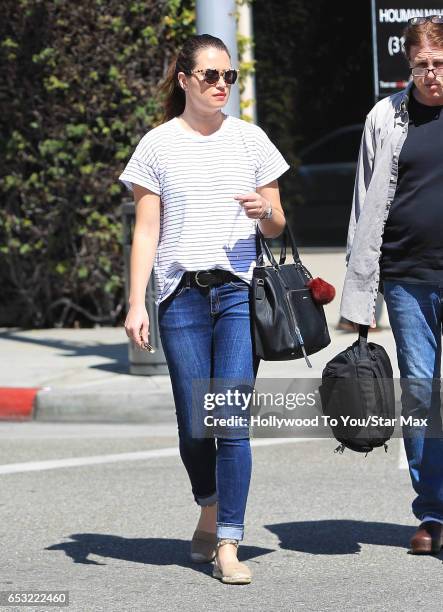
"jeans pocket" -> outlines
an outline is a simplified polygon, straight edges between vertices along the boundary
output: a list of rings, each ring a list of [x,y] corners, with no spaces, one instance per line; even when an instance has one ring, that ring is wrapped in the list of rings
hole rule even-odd
[[[188,286],[184,283],[183,285],[178,287],[171,295],[171,297],[175,298],[181,296],[188,288]]]
[[[250,287],[250,285],[245,281],[239,279],[238,281],[229,281],[228,285],[236,289],[241,290],[248,291]]]

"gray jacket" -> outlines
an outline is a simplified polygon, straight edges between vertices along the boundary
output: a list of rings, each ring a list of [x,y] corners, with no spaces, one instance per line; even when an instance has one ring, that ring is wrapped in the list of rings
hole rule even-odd
[[[367,116],[361,143],[356,175],[352,208],[348,232],[346,257],[347,267],[342,296],[340,312],[343,317],[357,323],[374,326],[375,307],[378,291],[383,289],[380,280],[380,268],[379,264],[384,227],[396,189],[398,174],[398,158],[407,135],[409,118],[407,109],[412,86],[412,80],[404,90],[380,101],[374,106]]]

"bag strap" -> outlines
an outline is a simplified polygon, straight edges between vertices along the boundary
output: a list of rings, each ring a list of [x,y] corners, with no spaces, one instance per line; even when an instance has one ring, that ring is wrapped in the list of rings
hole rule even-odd
[[[294,262],[297,263],[301,263],[300,257],[292,231],[288,223],[286,223],[283,234],[283,243],[281,248],[280,257],[280,265],[284,264],[286,259],[286,254],[287,246],[290,246]]]
[[[256,230],[256,241],[257,261],[257,265],[264,265],[264,260],[263,255],[264,253],[274,268],[284,264],[286,260],[287,247],[290,246],[293,257],[295,263],[301,263],[300,257],[292,232],[287,222],[286,224],[281,239],[281,244],[279,261],[278,264],[268,245],[257,223]]]
[[[257,265],[264,266],[264,254],[275,269],[279,266],[267,243],[265,238],[262,233],[257,222],[256,229],[256,239],[257,261]]]
[[[359,335],[358,339],[359,343],[360,346],[365,345],[367,345],[367,341],[369,326],[365,325],[359,324]]]

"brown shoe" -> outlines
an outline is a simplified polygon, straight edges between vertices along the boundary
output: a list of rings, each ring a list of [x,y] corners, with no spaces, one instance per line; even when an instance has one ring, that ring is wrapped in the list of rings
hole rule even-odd
[[[411,554],[432,555],[439,554],[443,546],[443,525],[436,521],[426,521],[421,524],[411,540],[411,548],[410,550]]]
[[[196,529],[191,542],[191,551],[190,556],[192,561],[198,563],[208,563],[214,560],[216,552],[217,539],[216,534]]]

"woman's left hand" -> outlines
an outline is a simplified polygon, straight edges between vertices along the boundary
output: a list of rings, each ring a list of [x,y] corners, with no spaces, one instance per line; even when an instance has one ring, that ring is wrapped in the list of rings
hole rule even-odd
[[[239,201],[245,212],[248,218],[255,219],[261,219],[268,210],[271,205],[271,203],[259,194],[255,192],[251,192],[243,195],[238,195],[234,196],[234,199]]]

